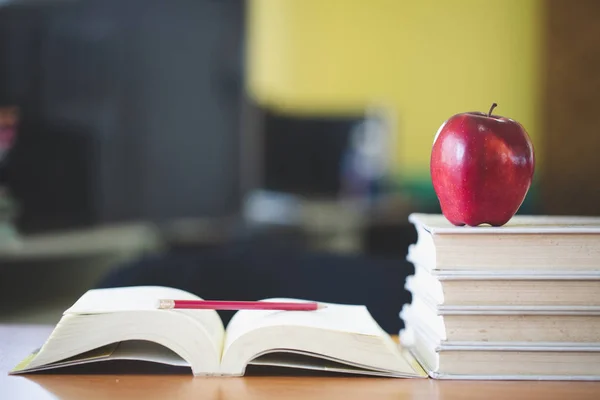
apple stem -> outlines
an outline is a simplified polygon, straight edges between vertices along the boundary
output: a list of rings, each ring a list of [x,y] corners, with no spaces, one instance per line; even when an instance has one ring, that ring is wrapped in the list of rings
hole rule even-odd
[[[495,107],[496,109],[497,105],[498,104],[494,103],[491,106],[491,107],[488,113],[488,117],[491,117],[491,114]]]

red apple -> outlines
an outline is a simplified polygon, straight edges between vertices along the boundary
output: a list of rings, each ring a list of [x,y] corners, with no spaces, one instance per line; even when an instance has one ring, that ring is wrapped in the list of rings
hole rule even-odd
[[[442,124],[435,136],[432,148],[430,170],[433,186],[440,203],[443,215],[455,226],[478,226],[484,224],[499,226],[506,224],[515,214],[521,206],[532,183],[535,164],[533,145],[528,134],[521,124],[511,119],[491,114],[497,104],[494,103],[487,114],[480,112],[468,112],[454,115]]]

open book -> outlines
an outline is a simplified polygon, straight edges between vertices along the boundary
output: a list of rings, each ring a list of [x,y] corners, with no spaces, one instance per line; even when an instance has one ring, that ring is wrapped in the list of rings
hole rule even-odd
[[[194,375],[227,376],[243,376],[248,365],[256,365],[295,368],[396,377],[427,377],[426,373],[407,351],[402,350],[371,316],[366,307],[357,305],[326,304],[326,308],[315,311],[291,311],[245,310],[236,312],[226,328],[216,311],[183,309],[159,310],[156,305],[159,299],[197,300],[201,298],[184,291],[166,287],[141,286],[90,290],[67,310],[43,346],[13,369],[11,375],[87,363],[124,359],[190,367]],[[292,299],[267,299],[266,301],[303,301]]]

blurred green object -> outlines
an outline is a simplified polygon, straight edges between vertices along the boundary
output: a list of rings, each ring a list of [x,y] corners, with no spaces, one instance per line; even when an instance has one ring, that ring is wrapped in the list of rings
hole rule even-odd
[[[404,176],[397,175],[390,177],[391,192],[400,193],[410,198],[412,203],[417,205],[418,210],[414,211],[437,213],[441,212],[438,200],[432,185],[429,175],[420,175]]]
[[[14,220],[17,214],[17,205],[10,195],[8,190],[6,188],[0,187],[0,248],[15,245],[19,239],[17,231],[14,225]]]

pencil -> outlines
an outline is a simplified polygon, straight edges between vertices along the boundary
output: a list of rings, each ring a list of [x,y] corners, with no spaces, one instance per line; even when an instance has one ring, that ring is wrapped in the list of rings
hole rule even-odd
[[[158,303],[158,309],[201,309],[224,310],[271,310],[294,311],[313,311],[325,308],[327,307],[322,304],[314,302],[304,302],[300,303],[292,302],[247,301],[217,301],[195,300],[183,300],[161,299]]]

